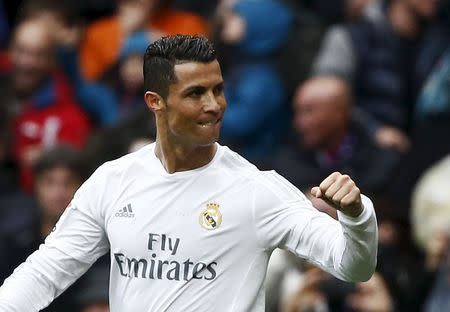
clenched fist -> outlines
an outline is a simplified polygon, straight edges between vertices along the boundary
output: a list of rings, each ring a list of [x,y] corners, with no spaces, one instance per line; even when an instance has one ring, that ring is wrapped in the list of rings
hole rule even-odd
[[[361,194],[359,189],[348,175],[343,175],[338,172],[334,172],[321,182],[319,186],[314,187],[310,190],[312,195],[323,200],[336,209],[351,217],[356,217],[360,215],[363,210],[361,199]]]

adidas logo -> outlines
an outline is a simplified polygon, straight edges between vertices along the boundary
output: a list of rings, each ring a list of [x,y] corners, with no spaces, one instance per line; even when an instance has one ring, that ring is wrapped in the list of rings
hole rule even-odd
[[[134,214],[131,207],[131,204],[128,204],[128,205],[119,210],[115,215],[116,217],[133,218],[134,218],[135,215]]]

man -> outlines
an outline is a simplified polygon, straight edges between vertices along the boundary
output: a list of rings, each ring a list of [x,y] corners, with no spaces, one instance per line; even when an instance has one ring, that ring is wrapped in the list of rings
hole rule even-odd
[[[30,197],[18,192],[0,198],[0,244],[5,248],[0,258],[0,281],[2,282],[7,276],[11,274],[14,268],[26,259],[28,255],[39,247],[46,237],[52,230],[59,218],[70,202],[74,194],[85,178],[85,166],[80,154],[67,146],[59,146],[44,152],[37,161],[33,169],[35,178],[35,197]],[[77,311],[75,307],[74,288],[72,287],[44,310],[48,312],[65,310],[66,312]]]
[[[348,173],[361,188],[372,194],[381,190],[391,176],[394,168],[401,155],[395,151],[379,147],[371,141],[370,137],[359,122],[352,120],[351,115],[353,104],[352,90],[350,85],[345,79],[325,75],[312,78],[304,82],[298,89],[293,98],[293,127],[299,139],[292,144],[282,148],[274,160],[274,168],[284,176],[300,190],[305,190],[319,183],[331,173],[336,170]]]
[[[228,53],[227,58],[229,64],[226,77],[227,85],[225,92],[227,100],[227,113],[224,118],[221,129],[221,140],[257,165],[264,166],[265,162],[273,156],[274,152],[289,129],[288,117],[287,94],[273,57],[287,42],[293,22],[293,15],[290,9],[279,0],[256,1],[248,0],[240,0],[225,12],[222,20],[223,26],[220,32],[220,39]],[[267,35],[272,32],[279,35]],[[270,93],[264,92],[270,88]]]
[[[357,21],[332,27],[325,37],[320,51],[313,67],[313,73],[321,75],[325,74],[343,77],[353,84],[355,92],[355,114],[364,123],[372,138],[379,146],[393,149],[405,153],[411,146],[410,135],[412,110],[417,98],[417,93],[448,44],[449,26],[439,24],[436,16],[439,10],[439,1],[401,0],[391,0],[378,2],[372,7],[369,14]]]
[[[35,161],[44,150],[60,143],[68,144],[77,148],[83,147],[91,129],[90,121],[86,113],[81,109],[74,96],[71,87],[66,78],[57,68],[55,61],[55,41],[45,19],[37,17],[21,20],[13,33],[10,51],[12,68],[11,73],[12,87],[15,96],[20,105],[18,114],[13,123],[13,134],[15,138],[12,148],[15,159],[19,165],[20,173],[20,181],[22,189],[31,192],[33,187],[32,167]]]
[[[223,91],[223,79],[213,46],[206,38],[179,35],[162,38],[150,45],[144,57],[145,102],[156,118],[157,132],[156,142],[115,161],[104,163],[81,187],[44,245],[16,270],[0,289],[0,311],[36,311],[49,303],[85,271],[100,256],[111,250],[110,307],[114,311],[264,311],[264,281],[268,258],[275,247],[288,249],[343,279],[351,281],[368,280],[373,273],[376,264],[377,232],[375,213],[370,200],[363,196],[348,176],[334,173],[312,190],[314,196],[322,198],[339,209],[339,222],[317,211],[300,191],[274,172],[262,172],[235,153],[217,143],[226,103]]]

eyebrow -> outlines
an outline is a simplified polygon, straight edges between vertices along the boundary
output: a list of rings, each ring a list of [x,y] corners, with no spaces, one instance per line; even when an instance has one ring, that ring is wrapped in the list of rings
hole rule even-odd
[[[182,94],[185,95],[187,95],[193,91],[200,91],[204,92],[207,88],[203,86],[199,85],[193,85],[195,86],[191,86],[184,90],[183,90]]]
[[[214,88],[221,87],[223,88],[225,84],[225,83],[222,79],[222,81],[214,86]]]
[[[184,90],[182,92],[183,95],[186,95],[193,91],[202,91],[202,92],[206,90],[208,88],[202,85],[192,85],[194,86],[190,86]],[[224,82],[223,80],[213,86],[213,88],[222,87],[224,86]]]

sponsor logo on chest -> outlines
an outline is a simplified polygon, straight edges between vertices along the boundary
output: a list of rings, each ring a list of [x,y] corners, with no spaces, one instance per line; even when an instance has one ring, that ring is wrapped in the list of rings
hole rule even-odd
[[[124,218],[134,218],[135,214],[134,214],[130,203],[122,208],[117,212],[115,213],[115,217]]]

